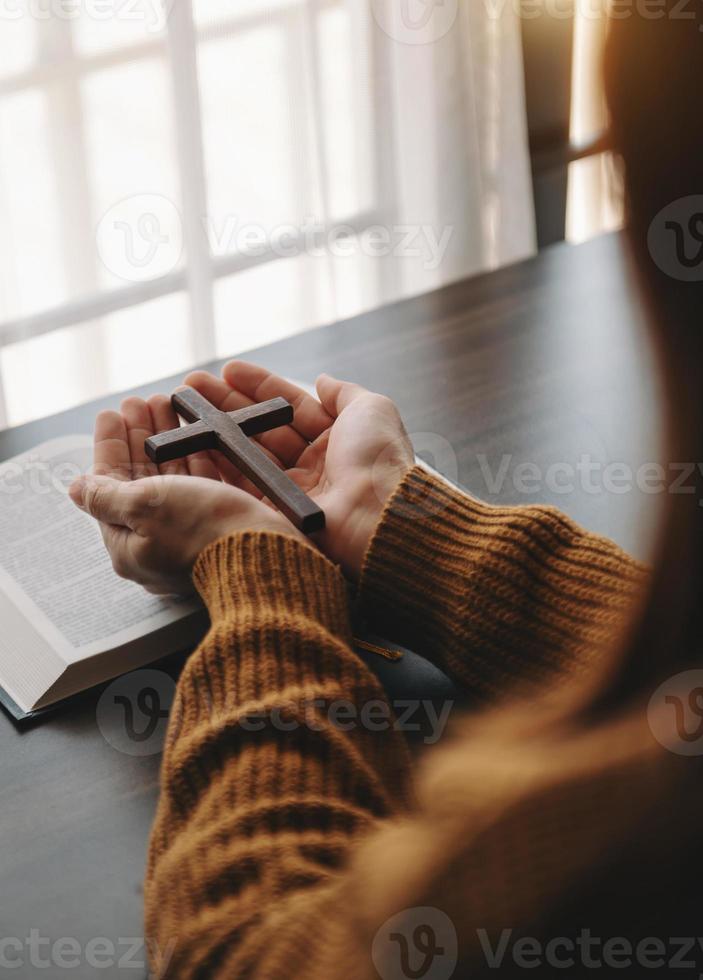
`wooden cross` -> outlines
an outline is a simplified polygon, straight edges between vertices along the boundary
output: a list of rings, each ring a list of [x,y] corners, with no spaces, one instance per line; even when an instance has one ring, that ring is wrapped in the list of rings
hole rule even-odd
[[[228,413],[218,410],[193,388],[184,387],[174,393],[171,399],[174,409],[188,423],[178,429],[160,433],[145,440],[145,453],[157,465],[203,450],[218,450],[238,468],[299,530],[308,535],[325,527],[325,514],[263,451],[257,444],[248,438],[292,422],[294,415],[293,407],[281,397]]]

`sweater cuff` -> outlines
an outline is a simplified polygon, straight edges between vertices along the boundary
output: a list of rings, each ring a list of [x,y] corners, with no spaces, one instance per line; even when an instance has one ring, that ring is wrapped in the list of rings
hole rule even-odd
[[[237,621],[248,611],[255,616],[265,610],[276,614],[281,621],[291,618],[313,619],[345,641],[351,638],[346,585],[340,570],[310,545],[292,536],[271,532],[244,532],[221,538],[207,546],[198,557],[193,570],[194,583],[206,606],[213,624],[222,620]]]
[[[457,547],[464,531],[468,530],[488,507],[416,464],[405,476],[388,502],[370,542],[362,568],[359,587],[359,600],[363,610],[369,612],[391,610],[397,615],[412,611],[414,620],[424,610],[429,617],[440,600],[456,590],[457,577],[466,571],[466,553],[460,553]]]

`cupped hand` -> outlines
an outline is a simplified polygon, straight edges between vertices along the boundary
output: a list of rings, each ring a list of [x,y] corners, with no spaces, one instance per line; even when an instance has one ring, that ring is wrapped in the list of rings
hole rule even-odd
[[[144,440],[157,432],[177,427],[179,421],[166,396],[156,396],[147,402],[134,398],[124,401],[120,412],[102,412],[96,421],[94,472],[76,481],[70,489],[71,498],[81,508],[99,521],[105,543],[117,574],[139,583],[154,594],[186,594],[192,591],[191,571],[198,555],[208,544],[222,536],[239,531],[278,531],[303,538],[283,516],[243,489],[222,481],[218,469],[207,454],[199,454],[158,468],[148,460],[144,451]]]
[[[195,388],[223,411],[233,411],[250,404],[281,396],[293,405],[295,413],[293,424],[257,437],[260,443],[297,484],[326,512],[326,528],[313,539],[331,559],[342,566],[348,576],[357,578],[372,535],[387,501],[414,461],[413,449],[397,409],[391,400],[353,384],[322,375],[317,381],[318,400],[301,388],[257,366],[234,360],[226,365],[221,379],[201,371],[190,374],[185,383]],[[211,458],[225,480],[257,496],[257,492],[220,454],[212,453]]]

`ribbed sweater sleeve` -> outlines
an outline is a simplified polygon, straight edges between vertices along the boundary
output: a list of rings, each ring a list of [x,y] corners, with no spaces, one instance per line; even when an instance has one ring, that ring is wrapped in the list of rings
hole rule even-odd
[[[359,589],[360,607],[373,629],[390,640],[403,640],[480,698],[500,694],[516,681],[542,686],[565,674],[587,669],[594,657],[601,656],[611,632],[644,585],[647,571],[610,541],[585,531],[555,508],[545,506],[499,507],[482,503],[417,466],[410,470],[389,502],[367,552]]]
[[[523,724],[512,722],[510,706],[468,722],[462,736],[430,758],[411,792],[406,745],[389,726],[378,725],[390,709],[375,678],[352,651],[346,586],[339,570],[303,541],[281,535],[254,533],[228,537],[209,546],[197,561],[193,577],[210,613],[211,628],[180,677],[164,750],[161,796],[149,846],[145,891],[146,931],[152,975],[184,980],[365,980],[397,974],[396,918],[440,910],[449,918],[463,961],[481,963],[478,927],[495,933],[559,913],[564,895],[586,902],[575,921],[589,923],[589,890],[595,866],[619,883],[618,857],[631,842],[657,868],[656,851],[686,838],[671,821],[644,833],[639,826],[661,802],[679,799],[669,773],[671,753],[657,751],[642,711],[599,732],[559,730],[560,738],[526,737]],[[415,631],[416,645],[467,683],[487,693],[523,673],[575,669],[589,658],[643,580],[643,570],[606,541],[588,534],[548,508],[494,508],[480,503],[415,469],[392,498],[371,545],[361,583],[362,601],[387,623]],[[373,705],[373,714],[360,721],[360,711]],[[653,882],[653,895],[669,894]]]
[[[282,922],[298,902],[322,904],[354,844],[384,818],[407,807],[408,760],[404,740],[392,730],[390,711],[379,683],[351,648],[347,590],[340,571],[306,543],[284,535],[253,533],[228,537],[208,546],[197,561],[193,578],[208,608],[212,625],[206,638],[189,660],[180,679],[170,720],[162,767],[162,792],[150,843],[145,890],[146,922],[154,969],[170,977],[250,977],[281,936]],[[358,711],[365,707],[373,713],[374,725],[359,723]],[[294,929],[309,928],[294,915]]]

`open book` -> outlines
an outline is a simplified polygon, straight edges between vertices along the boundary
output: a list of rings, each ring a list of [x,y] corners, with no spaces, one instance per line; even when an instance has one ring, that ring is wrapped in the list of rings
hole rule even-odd
[[[116,577],[96,522],[73,506],[66,492],[75,477],[89,469],[92,462],[92,437],[74,436],[53,440],[0,465],[0,703],[19,721],[75,694],[166,655],[194,647],[207,629],[207,616],[198,600],[152,597],[139,586]]]
[[[207,630],[207,615],[199,599],[161,598],[149,595],[140,587],[115,575],[96,522],[72,505],[67,492],[75,477],[90,470],[92,462],[92,437],[85,435],[54,439],[0,465],[0,704],[18,721],[32,717],[85,690],[168,655],[193,649]],[[356,636],[356,647],[362,658],[369,652],[393,660],[401,648],[373,635]],[[431,466],[418,462],[436,474]]]

